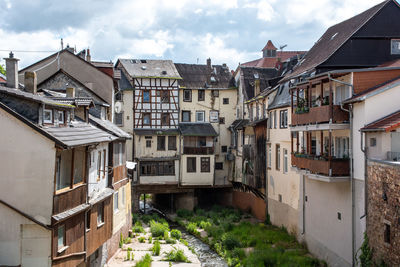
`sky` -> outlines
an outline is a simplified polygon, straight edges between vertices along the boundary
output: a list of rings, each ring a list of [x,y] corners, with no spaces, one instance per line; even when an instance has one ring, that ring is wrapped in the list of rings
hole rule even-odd
[[[277,47],[288,45],[283,50],[309,50],[328,27],[351,17],[381,2],[381,0],[251,0],[171,0],[167,1],[147,0],[99,0],[93,1],[71,0],[67,1],[49,0],[0,0],[0,59],[7,57],[10,50],[14,51],[15,57],[20,58],[19,67],[25,67],[53,53],[61,48],[60,38],[63,38],[64,48],[67,44],[79,51],[90,47],[92,60],[115,61],[119,58],[158,59],[170,59],[177,63],[194,63],[205,64],[207,58],[211,58],[213,64],[227,63],[231,69],[235,69],[239,63],[250,61],[261,57],[261,50],[270,38]],[[17,52],[24,51],[48,51],[46,52]],[[4,64],[4,60],[0,60],[0,64]]]

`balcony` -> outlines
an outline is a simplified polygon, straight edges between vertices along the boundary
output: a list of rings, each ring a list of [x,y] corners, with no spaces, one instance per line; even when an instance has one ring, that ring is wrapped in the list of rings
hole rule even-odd
[[[328,176],[332,177],[337,176],[350,176],[350,163],[349,159],[329,159],[321,157],[315,157],[310,155],[302,154],[292,154],[291,158],[292,160],[292,165],[300,169],[306,170],[313,174]]]
[[[196,155],[210,155],[214,154],[214,147],[184,147],[183,152],[185,153],[183,154]]]
[[[323,106],[318,106],[307,109],[298,110],[292,114],[292,123],[291,121],[292,126],[301,125],[321,123],[328,123],[331,118],[330,111],[331,105],[321,105]],[[332,108],[333,112],[332,113],[332,122],[335,123],[347,121],[349,120],[349,116],[347,112],[343,111],[339,105],[333,105]]]

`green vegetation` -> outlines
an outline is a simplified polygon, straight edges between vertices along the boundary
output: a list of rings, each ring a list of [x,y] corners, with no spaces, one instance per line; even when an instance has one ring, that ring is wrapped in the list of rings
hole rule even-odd
[[[124,260],[129,261],[133,260],[132,261],[134,260],[134,254],[135,253],[131,252],[132,251],[128,249],[126,259]]]
[[[5,66],[1,64],[0,67],[0,73],[6,76],[6,71]]]
[[[150,236],[148,240],[150,244],[151,242],[152,244],[152,236]]]
[[[141,222],[140,221],[136,221],[135,225],[132,227],[132,231],[135,233],[144,233],[144,229]]]
[[[164,261],[181,262],[189,263],[190,262],[184,254],[183,250],[179,249],[173,248],[174,249],[168,252],[164,252],[165,256]]]
[[[172,229],[170,234],[172,238],[177,239],[175,240],[180,240],[182,236],[182,234],[179,230],[175,229]]]
[[[136,263],[135,267],[151,267],[151,265],[152,259],[150,254],[146,254],[140,261]]]
[[[165,232],[169,232],[169,226],[167,222],[162,222],[162,223],[151,220],[150,223],[150,230],[153,237],[163,237]]]
[[[232,208],[226,208],[219,206],[214,206],[211,210],[207,211],[199,209],[192,213],[189,211],[180,210],[176,219],[176,222],[185,227],[189,233],[199,236],[198,228],[204,229],[207,233],[208,237],[202,238],[203,242],[209,244],[211,248],[227,261],[228,265],[237,267],[240,266],[324,266],[323,263],[309,255],[307,250],[303,245],[299,244],[294,236],[290,235],[284,227],[279,228],[274,226],[261,223],[259,224],[253,224],[245,220],[248,216],[243,216],[241,212]],[[270,223],[268,218],[265,223]]]
[[[154,256],[159,256],[160,254],[160,252],[161,248],[160,243],[159,241],[155,241],[153,246],[152,248],[152,252]]]
[[[145,241],[145,237],[139,237],[138,240],[140,243],[144,243]]]

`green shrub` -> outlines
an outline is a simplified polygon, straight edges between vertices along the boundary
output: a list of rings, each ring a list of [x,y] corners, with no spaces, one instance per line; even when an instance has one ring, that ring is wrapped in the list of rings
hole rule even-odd
[[[145,237],[139,237],[138,240],[140,243],[144,243],[145,241]]]
[[[135,225],[137,221],[138,223],[139,220],[139,215],[135,213],[132,213],[132,224]]]
[[[212,225],[211,224],[209,221],[202,221],[199,223],[199,227],[205,230]]]
[[[207,212],[206,214],[205,210],[201,209],[196,209],[195,213],[197,214],[195,215],[202,216],[206,217],[207,216]]]
[[[130,251],[127,251],[127,253],[126,260],[129,261],[130,261],[131,257],[131,255]]]
[[[166,243],[169,244],[176,244],[176,240],[168,237],[168,238],[165,239]]]
[[[181,262],[189,263],[190,262],[184,254],[183,250],[179,249],[177,249],[174,247],[173,246],[173,250],[164,253],[165,255],[164,261]]]
[[[172,229],[170,234],[172,238],[179,240],[180,240],[182,235],[180,231],[176,229]]]
[[[154,256],[159,256],[160,254],[160,252],[161,248],[160,243],[159,241],[155,241],[153,246],[152,248],[152,252]]]
[[[132,251],[133,250],[130,246],[129,248],[128,246],[127,251]]]
[[[233,249],[231,253],[232,257],[240,259],[244,259],[246,257],[245,252],[242,248],[237,247]]]
[[[362,267],[368,267],[373,266],[372,253],[372,251],[369,246],[369,241],[366,232],[364,232],[364,240],[360,248],[361,253],[359,257],[360,262]]]
[[[184,209],[181,209],[177,210],[177,216],[181,217],[182,218],[188,218],[193,216],[193,211],[188,210]]]
[[[233,250],[234,248],[241,247],[241,244],[239,240],[234,236],[230,234],[224,234],[221,239],[222,241],[223,246],[228,250]]]
[[[131,242],[131,238],[130,237],[126,237],[128,238],[124,239],[124,243],[126,244],[130,244]]]
[[[146,255],[142,257],[142,259],[138,262],[136,263],[135,267],[151,267],[151,265],[152,259],[150,254],[146,254]]]
[[[168,223],[160,223],[153,220],[151,221],[150,222],[150,230],[153,237],[163,237],[165,231],[169,231],[169,228]]]
[[[191,234],[196,234],[198,233],[197,229],[197,225],[194,223],[190,223],[186,226],[186,230]]]
[[[122,233],[120,235],[119,248],[122,248],[124,243],[124,239]]]
[[[150,244],[151,242],[152,244],[152,236],[150,236],[148,240]]]

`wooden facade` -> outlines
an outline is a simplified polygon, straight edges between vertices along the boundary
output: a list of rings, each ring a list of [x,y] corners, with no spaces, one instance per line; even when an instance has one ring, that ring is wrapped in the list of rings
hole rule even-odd
[[[53,214],[57,214],[73,208],[85,203],[86,203],[87,188],[87,184],[82,184],[70,190],[54,195],[53,200]]]
[[[292,115],[292,126],[300,125],[304,125],[312,123],[329,123],[330,119],[334,123],[344,122],[349,120],[349,116],[347,112],[343,111],[339,105],[326,105],[322,106],[316,107],[311,107],[308,112],[304,113],[298,113],[300,114],[294,113]]]
[[[253,161],[255,165],[254,171],[255,179],[255,184],[257,189],[265,189],[266,181],[266,152],[267,130],[267,119],[262,123],[260,123],[255,126],[255,153],[254,157],[255,157]]]
[[[300,169],[304,169],[309,171],[314,174],[319,174],[327,176],[349,176],[350,172],[350,161],[345,159],[337,159],[325,160],[312,157],[299,157],[293,154],[292,155],[292,165]]]

